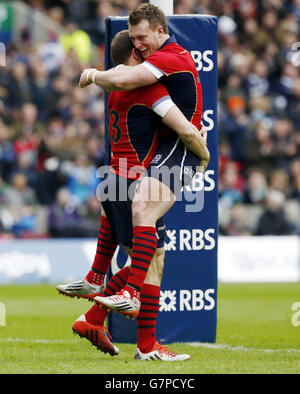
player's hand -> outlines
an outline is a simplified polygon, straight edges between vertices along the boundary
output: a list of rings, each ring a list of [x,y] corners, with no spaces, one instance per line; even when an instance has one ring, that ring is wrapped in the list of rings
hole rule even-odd
[[[86,68],[81,74],[79,82],[79,86],[82,88],[83,88],[93,83],[92,78],[94,74],[98,71],[96,68]]]

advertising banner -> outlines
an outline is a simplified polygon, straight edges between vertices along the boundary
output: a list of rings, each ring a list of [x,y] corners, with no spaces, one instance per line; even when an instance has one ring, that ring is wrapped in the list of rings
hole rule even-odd
[[[95,255],[97,239],[46,239],[44,240],[13,240],[0,242],[0,285],[9,284],[38,284],[43,283],[60,284],[83,278],[90,269]],[[300,282],[300,240],[298,236],[218,236],[218,280],[225,283],[294,282]],[[179,230],[169,228],[166,246],[166,259],[168,278],[164,279],[161,295],[160,306],[162,317],[166,311],[172,317],[173,312],[184,311],[191,312],[195,310],[213,311],[215,304],[215,289],[207,285],[206,274],[201,278],[191,278],[193,284],[197,279],[197,287],[191,287],[185,268],[181,272],[181,266],[176,263],[178,254],[185,253],[185,257],[181,261],[183,265],[188,264],[192,254],[196,251],[208,254],[215,246],[215,237],[214,232],[210,230],[203,233],[201,229],[188,229],[178,225]],[[110,273],[115,274],[122,267],[131,263],[130,259],[123,248],[119,247],[113,257]],[[121,318],[123,325],[131,322]]]
[[[83,278],[90,269],[96,249],[96,240],[85,239],[77,240],[70,239],[60,240],[47,239],[45,240],[22,240],[0,241],[0,285],[5,284],[13,284],[66,283]]]
[[[265,236],[261,237],[249,236],[237,237],[233,236],[231,237],[220,237],[219,242],[219,280],[223,282],[257,282],[296,282],[300,280],[300,267],[299,263],[300,255],[300,244],[298,236]]]
[[[3,44],[7,44],[10,40],[12,36],[13,26],[13,6],[9,2],[5,2],[1,4],[0,5],[0,43]],[[0,64],[1,65],[3,66],[3,64]]]

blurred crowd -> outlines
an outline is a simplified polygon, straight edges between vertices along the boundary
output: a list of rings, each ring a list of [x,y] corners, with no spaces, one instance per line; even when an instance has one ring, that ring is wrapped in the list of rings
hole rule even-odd
[[[51,42],[32,44],[29,32],[24,29],[21,42],[10,44],[7,49],[7,67],[0,70],[0,237],[92,237],[97,235],[100,208],[96,193],[98,182],[96,175],[97,168],[104,164],[104,93],[99,87],[92,85],[83,90],[78,87],[79,74],[87,66],[103,67],[104,53],[105,19],[108,15],[126,15],[140,2],[136,0],[26,0],[27,4],[36,10],[41,11],[54,21],[64,27],[64,32]],[[219,39],[218,60],[219,82],[218,109],[219,148],[219,202],[220,234],[229,235],[275,235],[300,234],[300,55],[300,0],[242,0],[174,0],[174,14],[211,14],[219,16]]]

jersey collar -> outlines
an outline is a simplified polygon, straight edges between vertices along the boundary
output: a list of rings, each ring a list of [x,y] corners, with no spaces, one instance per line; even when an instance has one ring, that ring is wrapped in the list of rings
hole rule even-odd
[[[163,49],[166,45],[173,43],[176,43],[177,41],[174,35],[171,35],[170,38],[167,39],[162,45],[159,49],[159,50]]]

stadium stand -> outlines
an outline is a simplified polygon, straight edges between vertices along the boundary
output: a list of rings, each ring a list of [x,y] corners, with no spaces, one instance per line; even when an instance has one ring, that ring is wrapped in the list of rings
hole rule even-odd
[[[6,66],[0,69],[0,238],[69,237],[97,236],[99,203],[95,197],[97,168],[104,163],[104,92],[94,85],[83,91],[78,86],[79,76],[85,65],[103,67],[104,49],[105,17],[109,15],[125,15],[140,2],[135,0],[120,1],[29,0],[24,2],[32,12],[40,12],[50,21],[60,27],[57,35],[52,34],[41,42],[31,27],[21,22],[11,28],[18,31],[6,39]],[[218,59],[219,81],[218,123],[219,135],[219,193],[220,235],[300,234],[300,47],[300,0],[266,0],[176,0],[174,14],[213,14],[219,16],[219,44]]]

